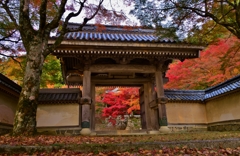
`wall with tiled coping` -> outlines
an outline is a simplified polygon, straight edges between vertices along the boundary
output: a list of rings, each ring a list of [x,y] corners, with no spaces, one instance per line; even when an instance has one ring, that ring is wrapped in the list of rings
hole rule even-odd
[[[233,93],[206,101],[206,103],[182,102],[170,102],[166,104],[167,114],[170,129],[173,131],[190,131],[198,129],[206,129],[207,125],[209,130],[225,131],[236,130],[240,130],[240,92]],[[43,127],[48,128],[55,128],[57,133],[71,133],[71,127],[75,128],[74,132],[76,135],[79,130],[79,104],[42,104],[38,106],[37,117],[37,125],[40,130],[42,126]],[[17,99],[10,96],[3,92],[0,92],[0,134],[9,132],[12,128],[12,124],[14,119],[14,114],[16,107]]]

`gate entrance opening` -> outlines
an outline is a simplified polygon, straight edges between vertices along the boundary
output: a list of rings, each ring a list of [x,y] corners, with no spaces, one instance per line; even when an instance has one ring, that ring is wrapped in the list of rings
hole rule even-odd
[[[95,99],[95,131],[108,131],[125,130],[129,130],[133,131],[140,130],[142,129],[141,120],[141,110],[139,102],[139,91],[140,87],[113,86],[107,86],[105,87],[95,87],[96,94]]]

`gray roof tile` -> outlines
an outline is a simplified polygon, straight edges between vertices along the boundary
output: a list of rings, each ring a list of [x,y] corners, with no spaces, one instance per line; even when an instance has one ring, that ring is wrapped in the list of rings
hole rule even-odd
[[[70,32],[65,35],[65,40],[83,40],[110,41],[132,42],[148,42],[167,43],[172,43],[176,42],[176,41],[168,39],[162,39],[155,35],[155,30],[153,29],[148,29],[137,27],[132,27],[131,29],[127,29],[123,26],[111,26],[105,25],[106,29],[102,30],[98,30],[98,27],[94,25],[87,25],[85,26],[84,26],[82,31],[76,32]],[[74,28],[78,26],[77,24],[72,23],[67,27],[74,30]],[[54,35],[52,38],[55,39]]]
[[[79,101],[80,96],[81,98],[81,93],[80,89],[76,88],[62,88],[60,89],[40,89],[39,94],[38,100],[40,104],[55,103],[55,104],[60,103],[78,103]]]
[[[183,101],[202,101],[204,100],[204,96],[205,94],[204,90],[196,91],[198,90],[165,90],[165,96],[171,101],[180,101],[178,100]]]
[[[17,93],[18,94],[20,94],[21,90],[21,86],[20,86],[8,78],[2,74],[0,73],[0,88],[3,88],[1,86],[3,86],[10,89],[11,90]]]
[[[237,76],[222,83],[212,87],[205,90],[199,90],[201,91],[195,90],[165,90],[165,95],[171,102],[171,100],[174,101],[178,100],[183,101],[202,101],[229,93],[233,91],[237,91],[240,90],[240,75]]]
[[[239,75],[235,77],[233,77],[233,78],[226,81],[217,85],[212,87],[205,90],[205,99],[207,99],[217,96],[233,91],[238,90],[240,89],[240,75]]]

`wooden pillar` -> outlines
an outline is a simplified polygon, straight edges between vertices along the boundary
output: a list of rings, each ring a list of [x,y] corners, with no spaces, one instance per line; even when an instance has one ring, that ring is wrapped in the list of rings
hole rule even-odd
[[[95,107],[95,83],[91,83],[91,86],[92,98],[91,113],[91,117],[90,115],[91,121],[91,130],[94,131],[95,131],[95,110],[96,112]]]
[[[89,69],[85,68],[83,74],[83,83],[82,96],[81,100],[82,108],[82,120],[81,125],[82,129],[80,133],[83,135],[87,135],[91,134],[90,123],[90,116],[91,110],[90,112],[91,106],[91,100],[92,102],[91,95],[92,97],[91,90],[91,71],[90,73]]]
[[[144,83],[143,88],[144,86],[144,100],[145,114],[146,128],[148,130],[152,129],[151,128],[151,122],[149,112],[149,96],[148,92],[149,88],[149,84],[148,83]]]
[[[159,113],[159,123],[160,127],[159,131],[162,132],[168,132],[170,131],[167,126],[168,126],[166,111],[166,107],[165,104],[167,103],[167,99],[164,95],[163,81],[163,77],[162,72],[163,72],[161,67],[163,66],[161,65],[159,65],[155,73],[156,88],[157,96],[157,101]]]
[[[159,129],[158,118],[158,108],[151,108],[149,105],[149,109],[151,121],[151,131],[156,131]],[[156,99],[155,84],[155,80],[153,80],[149,82],[149,101],[150,103],[155,101]],[[151,132],[153,133],[155,132]]]

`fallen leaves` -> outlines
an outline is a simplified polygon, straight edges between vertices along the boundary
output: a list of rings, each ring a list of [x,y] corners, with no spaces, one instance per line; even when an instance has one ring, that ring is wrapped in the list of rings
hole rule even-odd
[[[136,136],[60,136],[56,136],[40,135],[32,137],[22,137],[4,136],[0,136],[0,147],[6,146],[13,147],[18,146],[25,147],[29,146],[40,147],[55,147],[49,151],[35,151],[30,155],[69,155],[98,156],[136,156],[140,155],[153,156],[170,156],[177,155],[181,156],[202,155],[208,156],[223,155],[240,155],[240,146],[238,141],[235,147],[226,147],[226,144],[219,144],[218,148],[206,144],[206,146],[199,147],[189,146],[186,144],[180,144],[180,142],[187,142],[192,141],[192,144],[202,142],[207,139],[210,143],[209,139],[222,139],[223,141],[228,138],[232,139],[235,138],[235,139],[239,138],[239,132],[228,132],[214,133],[208,132],[206,133],[185,133],[180,135],[178,134],[171,134],[148,136],[150,135]],[[26,155],[30,153],[22,152],[24,153],[18,153],[18,155]],[[171,146],[167,144],[163,144],[171,142]],[[0,155],[3,153],[0,149]],[[85,149],[81,151],[79,148]]]

